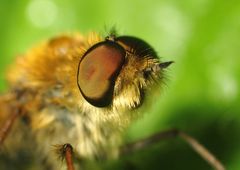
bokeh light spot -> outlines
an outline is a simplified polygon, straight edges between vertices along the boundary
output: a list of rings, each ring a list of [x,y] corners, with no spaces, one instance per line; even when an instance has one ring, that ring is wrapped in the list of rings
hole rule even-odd
[[[190,35],[191,31],[190,32],[191,27],[190,23],[188,19],[183,12],[174,6],[172,5],[166,4],[159,7],[154,11],[156,11],[152,18],[155,23],[156,23],[156,27],[158,27],[161,34],[161,38],[164,39],[164,43],[160,45],[165,49],[169,49],[168,53],[174,56],[179,55],[184,50],[186,42]]]
[[[237,96],[238,90],[237,83],[233,77],[229,76],[224,76],[221,81],[222,81],[221,87],[223,96],[227,99],[232,100],[236,98]]]
[[[53,1],[49,0],[31,0],[29,4],[27,10],[27,15],[30,21],[35,27],[42,28],[46,28],[52,25],[54,25],[53,24],[57,17],[58,10],[56,5]]]
[[[234,78],[231,73],[229,73],[227,69],[223,69],[217,68],[219,69],[213,69],[212,79],[213,81],[213,85],[212,90],[215,92],[211,95],[214,95],[215,97],[224,99],[225,102],[230,101],[230,102],[234,100],[238,95],[238,84],[236,80]]]

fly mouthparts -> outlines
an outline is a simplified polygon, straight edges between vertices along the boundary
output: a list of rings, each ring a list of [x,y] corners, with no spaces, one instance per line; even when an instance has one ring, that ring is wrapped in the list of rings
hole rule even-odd
[[[167,61],[169,62],[164,62],[159,64],[159,67],[162,69],[164,69],[171,65],[171,64],[175,62],[173,61]]]

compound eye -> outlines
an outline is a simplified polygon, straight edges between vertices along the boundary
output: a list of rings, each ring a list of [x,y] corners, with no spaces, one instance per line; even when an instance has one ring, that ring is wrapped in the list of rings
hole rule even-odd
[[[98,107],[104,107],[110,105],[112,101],[115,81],[121,69],[124,62],[125,56],[125,50],[121,46],[114,42],[110,41],[105,41],[97,44],[91,47],[84,55],[79,64],[78,73],[78,85],[81,92],[84,98],[91,104]]]
[[[153,48],[147,43],[144,41],[138,38],[130,36],[122,36],[118,37],[114,40],[117,42],[122,46],[123,46],[125,50],[130,52],[131,53],[135,54],[139,57],[151,56],[155,58],[157,58],[157,55]]]

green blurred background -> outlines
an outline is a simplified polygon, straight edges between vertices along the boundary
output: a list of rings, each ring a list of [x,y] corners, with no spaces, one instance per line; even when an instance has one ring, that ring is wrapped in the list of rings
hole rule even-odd
[[[127,142],[148,136],[162,130],[174,127],[181,129],[194,136],[209,149],[231,170],[240,170],[240,101],[239,93],[240,73],[240,46],[239,42],[240,34],[240,1],[234,0],[223,1],[219,0],[160,0],[139,1],[135,0],[123,0],[119,1],[109,0],[94,1],[72,0],[0,0],[0,89],[2,93],[7,87],[4,76],[7,68],[14,60],[16,56],[21,54],[38,42],[63,32],[80,31],[84,33],[91,31],[97,31],[102,32],[106,31],[105,27],[109,28],[115,24],[119,34],[133,35],[142,38],[153,46],[163,60],[172,60],[176,62],[168,71],[168,85],[163,88],[163,93],[148,110],[144,117],[133,125],[125,136]],[[115,161],[97,165],[99,169],[134,169],[191,170],[208,170],[212,169],[183,142],[179,139],[175,140],[171,139],[150,147],[144,150]]]

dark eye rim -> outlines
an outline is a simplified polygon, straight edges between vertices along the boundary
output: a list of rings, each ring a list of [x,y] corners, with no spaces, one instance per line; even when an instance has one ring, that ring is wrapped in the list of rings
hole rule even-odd
[[[114,46],[114,47],[119,49],[125,53],[126,51],[121,45],[114,41],[106,40],[104,41],[102,41],[95,44],[88,49],[83,55],[81,59],[81,60],[89,53],[96,48],[102,45],[107,45]]]

